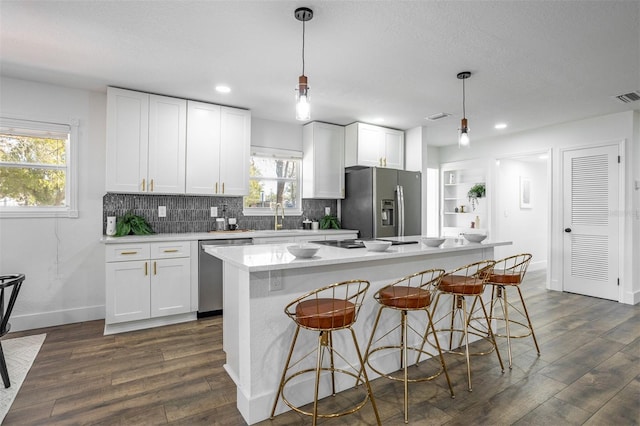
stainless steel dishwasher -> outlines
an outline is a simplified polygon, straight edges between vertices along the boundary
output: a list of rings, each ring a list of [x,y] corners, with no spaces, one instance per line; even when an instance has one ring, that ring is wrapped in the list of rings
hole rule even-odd
[[[198,274],[199,294],[198,318],[203,317],[222,314],[223,302],[223,262],[219,259],[206,253],[203,248],[206,246],[225,246],[248,245],[252,245],[252,239],[246,238],[241,238],[237,239],[227,239],[199,240]]]

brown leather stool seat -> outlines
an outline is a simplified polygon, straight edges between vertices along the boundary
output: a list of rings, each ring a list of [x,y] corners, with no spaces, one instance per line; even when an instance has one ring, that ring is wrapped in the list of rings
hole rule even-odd
[[[431,313],[429,311],[436,287],[445,271],[441,269],[430,269],[407,276],[383,287],[375,293],[374,298],[380,305],[366,351],[365,361],[373,371],[388,379],[404,382],[404,422],[408,423],[408,384],[418,382],[432,380],[444,372],[453,398],[454,394],[444,359],[433,325]],[[422,322],[419,329],[415,324],[409,325],[407,316],[410,311],[423,311],[426,315],[426,330],[422,331]],[[384,309],[400,311],[400,322],[380,321]],[[389,372],[389,359],[395,359],[396,352],[399,356],[400,370]],[[433,361],[419,365],[422,354],[434,358],[438,355],[439,365],[432,365]],[[409,378],[409,366],[408,355],[409,351],[416,354],[415,362],[412,360],[412,374]],[[400,343],[395,343],[394,331],[399,328],[401,332]],[[428,352],[425,348],[426,342],[438,351],[435,353]],[[434,338],[434,343],[426,341],[429,331]],[[386,328],[376,336],[379,326]]]
[[[317,418],[332,418],[354,413],[370,401],[379,426],[380,418],[364,364],[364,359],[360,351],[355,332],[352,327],[355,323],[370,283],[364,280],[351,280],[333,284],[309,292],[295,299],[285,307],[284,312],[296,323],[296,328],[282,373],[277,393],[270,416],[273,420],[280,397],[288,407],[299,413],[312,417],[312,424],[316,426]],[[298,377],[310,374],[314,375],[313,411],[305,411],[291,402],[285,391],[290,380],[298,378],[290,387],[300,386],[306,382]],[[317,345],[315,351],[307,351],[297,360],[291,361],[301,328],[317,332]],[[342,399],[344,404],[329,404],[328,408],[319,408],[319,388],[323,371],[330,373],[331,393],[337,400]],[[352,340],[354,352],[344,355],[338,352],[333,337],[333,333],[341,330],[348,330]],[[340,394],[336,394],[336,373],[353,380],[356,393],[364,394],[361,399],[348,392],[348,397],[340,398]],[[306,359],[316,354],[313,368],[300,368],[311,363]],[[328,355],[329,365],[324,362],[326,353]],[[299,392],[293,398],[300,398]],[[297,371],[290,371],[297,367]]]
[[[494,260],[485,260],[459,267],[446,273],[442,278],[438,286],[438,292],[433,309],[434,313],[439,313],[437,309],[442,296],[452,296],[452,307],[438,319],[433,324],[443,324],[442,328],[437,329],[436,333],[447,332],[449,353],[464,355],[466,359],[468,390],[472,390],[470,355],[483,355],[495,351],[502,371],[505,371],[491,327],[489,318],[481,298],[484,292],[487,280],[491,275],[494,264]],[[489,349],[483,349],[478,345],[474,345],[474,353],[469,350],[469,335],[473,335],[488,343]],[[483,312],[477,319],[473,316],[477,301]],[[481,323],[484,328],[482,332],[476,330],[474,323]],[[469,310],[466,298],[472,298],[473,302]],[[454,345],[454,336],[459,337]]]
[[[515,273],[503,270],[494,270],[489,276],[487,284],[517,285],[521,284],[521,277],[520,273]]]
[[[352,303],[345,300],[326,298],[312,299],[303,301],[297,304],[295,310],[295,321],[303,327],[320,330],[326,330],[342,328],[353,324],[355,318],[356,306]]]
[[[387,306],[402,309],[420,309],[429,306],[431,302],[431,292],[420,288],[405,286],[387,286],[379,292],[379,302]]]
[[[485,283],[485,279],[480,278],[473,276],[469,277],[460,275],[445,275],[438,286],[439,291],[467,295],[473,295],[482,294],[484,291]]]

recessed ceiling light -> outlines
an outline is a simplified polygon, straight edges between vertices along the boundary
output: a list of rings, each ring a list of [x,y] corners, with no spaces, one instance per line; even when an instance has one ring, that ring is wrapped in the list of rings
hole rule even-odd
[[[494,128],[497,129],[504,129],[508,126],[507,125],[506,123],[499,123],[495,124]]]
[[[219,85],[215,87],[215,90],[220,93],[228,93],[232,90],[228,87],[229,86]]]

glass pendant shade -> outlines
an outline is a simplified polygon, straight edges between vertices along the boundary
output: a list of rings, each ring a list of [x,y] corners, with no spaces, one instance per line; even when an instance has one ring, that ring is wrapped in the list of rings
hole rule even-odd
[[[458,141],[459,143],[459,147],[468,147],[470,144],[470,140],[469,135],[468,133],[469,129],[467,125],[467,120],[468,119],[464,118],[461,121],[461,126],[459,130]]]
[[[307,81],[307,77],[302,74],[299,78],[299,82],[297,91],[296,96],[296,119],[302,121],[306,120],[310,120],[310,107]]]

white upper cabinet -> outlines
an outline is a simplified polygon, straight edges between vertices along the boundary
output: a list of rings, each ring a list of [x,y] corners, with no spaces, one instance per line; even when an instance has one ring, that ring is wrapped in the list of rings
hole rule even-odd
[[[251,111],[227,107],[221,107],[221,131],[220,162],[220,175],[221,195],[228,195],[241,196],[248,195],[249,191],[249,179],[251,128]]]
[[[108,88],[107,95],[107,123],[106,136],[107,140],[106,153],[107,158],[106,171],[106,190],[116,192],[142,192],[142,181],[147,179],[149,98],[148,94],[113,88]]]
[[[345,132],[345,167],[353,166],[357,165],[364,166],[394,168],[395,169],[404,169],[404,132],[397,130],[361,123],[354,123],[346,127]]]
[[[154,95],[150,95],[149,102],[149,124],[148,185],[147,192],[171,194],[185,194],[185,163],[186,141],[186,100]]]
[[[220,106],[216,105],[192,101],[188,101],[187,108],[187,144],[186,194],[216,194],[216,187],[219,183],[220,168],[219,164],[220,148]]]
[[[313,122],[305,125],[303,131],[303,198],[336,199],[344,199],[344,127],[327,123]]]
[[[111,192],[183,194],[185,190],[186,106],[185,100],[108,87],[107,96],[107,149],[106,190]]]
[[[248,194],[249,155],[250,145],[251,118],[250,111],[193,101],[188,101],[186,193],[191,194],[240,196]]]

